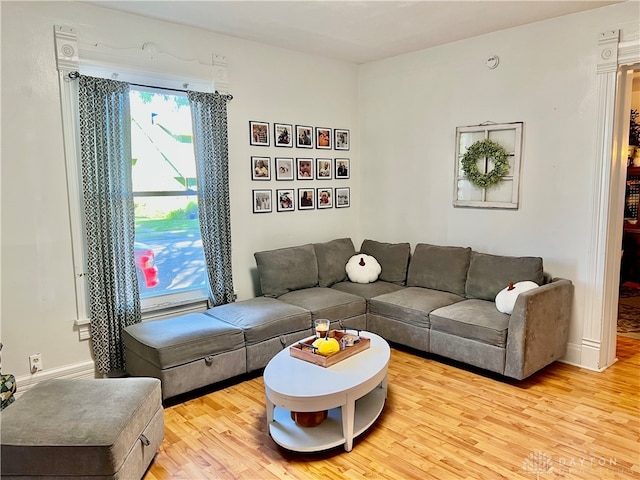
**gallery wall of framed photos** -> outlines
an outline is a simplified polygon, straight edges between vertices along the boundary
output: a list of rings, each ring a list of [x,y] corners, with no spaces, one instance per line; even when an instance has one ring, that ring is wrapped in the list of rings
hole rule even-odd
[[[256,148],[251,151],[250,162],[251,180],[257,182],[281,182],[273,189],[264,184],[257,185],[252,191],[253,213],[285,212],[350,207],[350,187],[344,184],[350,177],[351,168],[349,155],[351,138],[349,129],[257,121],[249,121],[249,145]],[[273,147],[283,150],[273,155],[261,155],[260,147]]]

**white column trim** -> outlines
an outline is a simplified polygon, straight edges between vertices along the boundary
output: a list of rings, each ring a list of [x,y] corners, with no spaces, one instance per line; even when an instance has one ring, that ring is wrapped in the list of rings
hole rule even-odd
[[[601,34],[598,39],[596,143],[596,164],[593,187],[589,249],[588,269],[584,310],[583,336],[581,344],[581,366],[601,372],[615,362],[618,294],[622,222],[623,215],[620,204],[621,188],[621,179],[626,170],[625,156],[622,147],[623,143],[618,126],[621,116],[620,98],[616,98],[618,91],[619,66],[640,62],[640,45],[638,41],[620,43],[620,30],[613,30]]]
[[[213,54],[213,60],[212,58],[213,68],[213,81],[215,88],[215,90],[221,94],[225,94],[229,93],[229,89],[228,66],[227,58],[223,55]]]
[[[78,121],[78,114],[74,106],[77,102],[77,82],[72,81],[68,74],[79,70],[79,56],[78,40],[75,28],[67,26],[54,26],[54,33],[61,104],[64,146],[66,167],[68,200],[71,231],[73,263],[75,282],[76,314],[75,323],[78,328],[79,340],[85,340],[89,338],[89,323],[88,296],[86,280],[86,268],[83,201],[80,186],[79,156],[80,148],[76,134]]]

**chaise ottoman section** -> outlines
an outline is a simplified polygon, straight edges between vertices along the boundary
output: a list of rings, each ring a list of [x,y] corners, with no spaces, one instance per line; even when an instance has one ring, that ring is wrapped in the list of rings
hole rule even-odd
[[[207,316],[240,329],[244,332],[244,339],[246,346],[246,367],[248,372],[264,368],[271,358],[286,346],[312,333],[311,313],[306,309],[267,297],[258,297],[214,307],[204,312]]]
[[[242,329],[202,313],[194,313],[166,319],[139,323],[125,328],[123,335],[126,358],[126,371],[133,376],[150,376],[160,379],[162,383],[162,395],[164,399],[246,373],[246,356]]]
[[[44,477],[49,478],[141,479],[153,459],[164,437],[164,414],[161,401],[160,381],[152,378],[122,378],[118,379],[58,379],[41,382],[32,387],[0,414],[2,425],[0,433],[0,474],[3,479]]]

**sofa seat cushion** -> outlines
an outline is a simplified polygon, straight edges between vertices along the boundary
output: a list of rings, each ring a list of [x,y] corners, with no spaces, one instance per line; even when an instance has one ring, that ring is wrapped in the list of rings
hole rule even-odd
[[[208,356],[243,348],[244,344],[244,337],[242,329],[224,322],[218,321],[203,313],[193,313],[165,319],[140,323],[124,328],[123,337],[125,347],[159,368],[164,369],[184,364]]]
[[[312,287],[318,285],[318,264],[314,246],[310,244],[254,253],[259,276],[262,294],[267,297],[275,298],[290,291]]]
[[[466,283],[466,297],[484,300],[493,301],[498,293],[511,282],[532,281],[539,285],[544,284],[543,260],[539,257],[521,257],[501,256],[472,252]]]
[[[448,292],[444,292],[416,287],[407,287],[400,290],[375,297],[369,300],[369,312],[376,315],[395,319],[408,324],[419,327],[429,328],[430,324],[429,315],[435,309],[462,301],[463,297]]]
[[[345,281],[334,284],[331,288],[359,296],[369,300],[374,297],[406,288],[402,286],[392,283],[379,280],[375,282],[366,284],[361,284],[348,281]]]
[[[311,330],[312,325],[310,312],[304,309],[272,298],[262,297],[254,298],[214,307],[204,312],[209,316],[240,328],[244,331],[244,336],[247,346],[255,344],[265,340],[295,332]]]
[[[142,478],[164,437],[164,418],[159,380],[150,378],[120,378],[116,379],[57,379],[42,381],[29,389],[2,413],[0,460],[2,478],[114,478],[129,479]]]
[[[323,318],[334,321],[366,314],[366,300],[359,296],[344,292],[332,288],[317,287],[307,289],[299,290],[282,295],[277,300],[301,307],[310,311],[313,319]]]
[[[414,286],[450,292],[461,296],[465,296],[465,285],[470,261],[471,251],[470,247],[442,246],[423,244],[417,244],[411,259],[408,272],[407,286]]]
[[[498,311],[493,302],[474,299],[470,299],[437,309],[430,313],[431,331],[437,331],[503,348],[506,347],[508,328],[510,316]]]
[[[316,255],[318,267],[318,285],[321,287],[329,287],[338,282],[343,282],[346,278],[346,273],[345,266],[350,258],[356,253],[354,245],[350,238],[343,238],[321,243],[317,243],[313,244]]]
[[[359,253],[363,253],[372,256],[377,260],[381,267],[380,280],[405,286],[410,256],[410,243],[387,243],[366,239],[362,244]]]

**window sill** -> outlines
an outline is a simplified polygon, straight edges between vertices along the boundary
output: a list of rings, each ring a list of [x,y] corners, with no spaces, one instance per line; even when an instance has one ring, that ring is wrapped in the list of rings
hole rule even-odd
[[[192,313],[205,312],[209,307],[208,298],[204,297],[199,297],[186,300],[171,302],[167,302],[147,307],[142,310],[142,322],[158,320]],[[87,318],[82,318],[74,320],[74,324],[77,329],[80,341],[91,339],[91,320]]]

